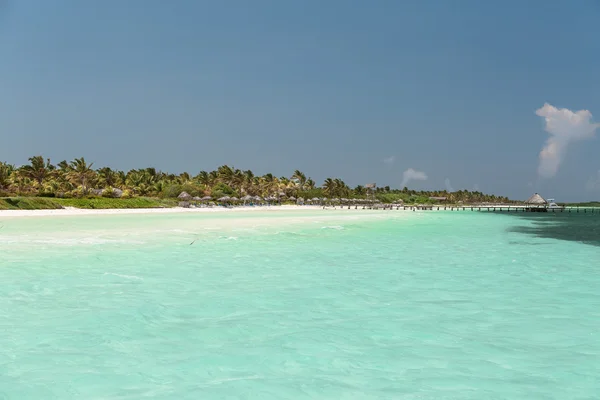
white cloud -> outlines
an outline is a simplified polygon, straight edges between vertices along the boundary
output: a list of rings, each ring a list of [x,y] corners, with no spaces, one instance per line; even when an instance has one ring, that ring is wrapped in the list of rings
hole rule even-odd
[[[391,156],[383,159],[383,161],[386,165],[391,166],[394,164],[395,160],[395,156]]]
[[[545,129],[550,135],[539,155],[539,159],[538,174],[545,178],[553,177],[557,172],[566,152],[569,143],[573,141],[588,139],[594,137],[595,130],[600,126],[599,124],[592,123],[592,114],[587,110],[581,110],[574,112],[565,108],[559,109],[547,103],[539,109],[535,111],[537,115],[545,118]]]
[[[403,178],[402,182],[401,187],[406,187],[410,181],[414,180],[418,180],[423,181],[427,180],[428,178],[425,172],[414,170],[413,168],[409,168],[403,172]]]
[[[446,178],[445,181],[445,185],[446,191],[451,193],[455,191],[454,190],[452,186],[449,178]]]
[[[600,170],[598,170],[597,174],[594,176],[590,178],[586,184],[586,190],[590,192],[600,192]]]

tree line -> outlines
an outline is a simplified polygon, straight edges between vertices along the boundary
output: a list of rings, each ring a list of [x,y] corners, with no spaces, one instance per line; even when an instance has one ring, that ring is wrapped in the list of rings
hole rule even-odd
[[[287,198],[293,197],[314,198],[365,198],[369,196],[388,203],[400,200],[411,203],[427,203],[436,202],[430,197],[446,197],[449,202],[473,203],[478,202],[509,202],[509,198],[462,190],[450,193],[446,191],[416,191],[405,188],[400,190],[387,187],[369,189],[361,185],[351,188],[340,178],[327,178],[321,185],[317,185],[314,180],[299,170],[294,171],[290,177],[277,177],[270,173],[263,175],[256,175],[250,170],[240,170],[227,165],[220,166],[215,171],[200,171],[196,176],[188,173],[174,174],[159,171],[154,168],[133,169],[127,172],[104,167],[95,169],[93,163],[89,163],[82,157],[69,162],[61,161],[55,165],[40,155],[29,158],[28,164],[19,167],[0,161],[0,197],[18,196],[67,197],[85,197],[96,196],[129,198],[134,197],[177,197],[183,190],[193,196],[209,196],[216,198],[223,196],[253,196]]]

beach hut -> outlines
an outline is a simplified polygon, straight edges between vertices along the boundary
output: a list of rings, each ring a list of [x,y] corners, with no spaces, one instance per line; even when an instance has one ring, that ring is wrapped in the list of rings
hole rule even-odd
[[[243,196],[241,200],[245,203],[243,204],[246,205],[246,203],[253,200],[253,197],[249,195]]]
[[[224,203],[229,203],[231,201],[231,197],[227,196],[223,196],[223,197],[217,199],[219,202]]]
[[[539,206],[548,204],[547,203],[547,201],[537,193],[536,193],[529,198],[529,199],[525,201],[526,204]]]
[[[182,201],[178,202],[180,207],[189,208],[190,206],[190,201],[192,198],[192,196],[186,192],[184,190],[178,197],[178,199]]]
[[[178,199],[184,201],[190,201],[192,198],[192,196],[186,192],[184,191],[179,194]]]

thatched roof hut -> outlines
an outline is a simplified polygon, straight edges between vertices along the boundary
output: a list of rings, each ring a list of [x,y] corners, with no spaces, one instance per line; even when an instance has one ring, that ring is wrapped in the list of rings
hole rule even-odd
[[[533,194],[528,200],[525,201],[526,204],[539,205],[544,205],[548,202],[537,193]]]
[[[181,193],[180,193],[178,197],[178,199],[186,201],[188,201],[192,199],[192,196],[186,192],[185,191]]]

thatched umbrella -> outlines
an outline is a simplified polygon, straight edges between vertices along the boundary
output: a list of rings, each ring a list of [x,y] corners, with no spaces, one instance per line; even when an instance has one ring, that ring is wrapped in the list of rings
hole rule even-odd
[[[202,200],[200,197],[197,196],[193,197],[194,202],[195,201],[199,201]]]
[[[290,197],[289,198],[290,201],[294,201],[297,199],[293,196],[292,196]]]
[[[240,200],[236,197],[232,197],[231,196],[230,201],[235,202]]]
[[[537,193],[533,194],[528,200],[525,201],[526,204],[539,205],[544,205],[548,202]]]
[[[263,201],[263,198],[262,197],[257,195],[257,196],[254,197],[254,200],[257,201]]]
[[[185,191],[179,194],[178,199],[185,201],[188,201],[192,199],[192,196],[186,192]]]
[[[208,201],[212,200],[212,197],[210,196],[205,196],[200,199],[203,201]]]
[[[231,201],[231,197],[227,196],[224,196],[222,197],[218,199],[216,199],[220,202],[227,202]]]
[[[249,195],[246,195],[241,198],[241,199],[244,203],[245,206],[246,202],[253,200],[253,197]]]

